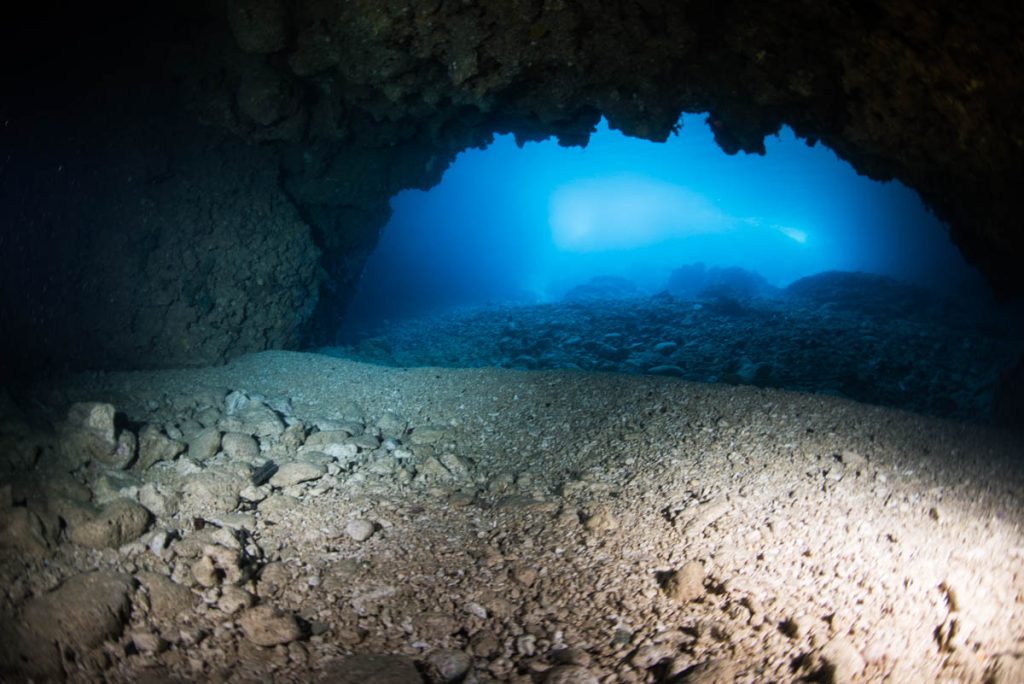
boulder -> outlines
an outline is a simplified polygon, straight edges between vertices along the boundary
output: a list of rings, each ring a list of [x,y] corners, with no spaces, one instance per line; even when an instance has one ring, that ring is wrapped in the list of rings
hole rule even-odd
[[[284,432],[286,426],[275,411],[261,402],[251,400],[234,414],[234,417],[241,421],[242,427],[240,431],[260,438],[277,436]]]
[[[247,434],[235,432],[229,432],[223,435],[221,442],[221,448],[228,457],[233,461],[237,461],[251,463],[260,458],[260,448],[255,438]]]
[[[188,442],[188,456],[198,462],[202,463],[212,458],[220,450],[221,444],[221,433],[215,428],[203,428],[191,436]]]
[[[208,516],[217,513],[233,511],[238,504],[239,494],[248,484],[248,479],[228,473],[203,471],[191,475],[183,488],[183,496],[181,508],[190,515]]]
[[[248,640],[259,646],[270,647],[282,644],[286,644],[301,638],[303,633],[294,615],[290,613],[286,613],[268,605],[260,605],[249,609],[243,613],[238,622]]]
[[[685,373],[682,368],[675,365],[669,365],[663,364],[650,367],[646,372],[647,374],[671,377],[684,377]]]
[[[444,438],[446,431],[443,427],[430,425],[416,426],[409,437],[413,445],[431,445],[440,441]]]
[[[138,503],[128,499],[118,499],[99,510],[95,516],[69,525],[69,538],[74,543],[92,548],[117,548],[140,537],[148,528],[151,518],[150,512]]]
[[[598,684],[599,678],[588,669],[584,667],[576,665],[560,665],[549,670],[544,680],[546,684]]]
[[[189,588],[175,582],[171,578],[161,574],[152,572],[140,572],[136,577],[147,593],[149,602],[149,610],[152,617],[159,620],[171,620],[184,611],[189,611],[197,605],[198,598]]]
[[[28,556],[42,556],[48,554],[50,550],[50,543],[46,536],[43,523],[37,514],[26,508],[16,507],[0,511],[0,547]]]
[[[702,597],[705,593],[704,583],[705,575],[704,566],[698,562],[692,561],[684,564],[682,568],[669,575],[665,580],[663,586],[665,593],[671,600],[681,603],[687,603]]]
[[[328,430],[321,430],[310,435],[306,438],[303,447],[306,450],[324,451],[324,447],[339,444],[346,444],[349,438],[354,435],[350,431],[343,429],[332,429]]]
[[[65,422],[59,426],[61,452],[71,468],[96,460],[105,463],[116,460],[115,455],[119,446],[116,434],[115,421],[116,410],[111,404],[94,402],[74,403],[69,409]]]
[[[345,530],[347,535],[357,542],[363,542],[370,538],[375,532],[375,525],[370,521],[363,519],[356,519],[347,523]]]
[[[239,110],[254,122],[263,126],[270,126],[295,113],[298,107],[297,91],[288,74],[268,65],[262,65],[246,70],[243,74],[236,96]]]
[[[139,431],[139,457],[135,467],[138,471],[145,471],[160,461],[170,461],[186,451],[187,445],[164,434],[160,427],[152,424],[147,424]]]
[[[100,506],[122,498],[136,498],[141,481],[130,473],[119,470],[110,469],[99,472],[90,483],[93,503]]]
[[[733,684],[736,680],[736,666],[728,660],[718,659],[712,659],[700,663],[686,672],[684,681],[688,684]]]
[[[324,466],[314,463],[303,461],[282,464],[274,475],[270,478],[269,482],[272,486],[282,488],[308,481],[316,480],[324,476],[327,471]]]
[[[852,643],[844,637],[839,636],[834,638],[819,649],[816,655],[820,666],[819,673],[821,680],[830,684],[842,684],[855,681],[866,666],[864,659]]]
[[[145,507],[158,517],[166,517],[173,516],[179,509],[181,498],[178,493],[167,489],[150,481],[139,489],[138,496],[139,503]]]
[[[442,684],[447,684],[462,681],[472,665],[472,659],[464,651],[450,650],[441,650],[433,653],[425,660],[430,680]]]
[[[20,659],[16,671],[45,678],[58,676],[62,671],[62,661],[66,656],[78,659],[107,640],[117,637],[122,631],[131,609],[132,578],[126,575],[101,571],[74,576],[67,580],[56,590],[29,600],[23,608],[18,627],[7,626],[1,630],[6,644],[17,644],[13,650]],[[4,648],[5,657],[10,652]]]
[[[408,426],[407,420],[399,414],[392,412],[385,412],[379,419],[376,424],[383,435],[391,437],[401,437]]]

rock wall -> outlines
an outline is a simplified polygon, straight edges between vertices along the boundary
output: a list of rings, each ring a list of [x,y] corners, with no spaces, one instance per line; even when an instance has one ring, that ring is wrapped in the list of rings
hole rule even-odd
[[[431,0],[226,0],[223,4],[180,0],[157,8],[106,3],[7,27],[5,63],[25,64],[0,112],[4,135],[18,138],[0,164],[4,219],[3,320],[20,347],[80,365],[141,366],[212,362],[252,349],[328,341],[397,190],[433,185],[458,150],[486,144],[495,132],[513,132],[521,141],[555,135],[565,144],[585,144],[601,115],[624,133],[657,141],[671,135],[682,111],[709,111],[709,124],[724,152],[764,152],[763,139],[785,123],[811,141],[821,141],[872,178],[901,178],[950,224],[952,237],[1003,294],[1024,292],[1018,189],[1024,185],[1024,84],[1020,75],[1024,5],[982,0],[966,9],[914,0],[843,3],[775,3],[758,0],[621,0],[598,4],[559,0],[507,0],[472,3]]]
[[[66,368],[182,366],[223,362],[231,354],[300,344],[317,297],[319,251],[311,239],[311,231],[278,183],[276,153],[174,117],[122,117],[102,108],[70,127],[62,115],[49,122],[9,122],[19,136],[8,151],[0,203],[6,210],[0,290],[6,368]]]

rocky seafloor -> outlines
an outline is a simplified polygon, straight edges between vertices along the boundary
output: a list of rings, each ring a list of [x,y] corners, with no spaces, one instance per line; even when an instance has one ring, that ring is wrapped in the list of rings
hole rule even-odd
[[[7,679],[93,681],[566,682],[1016,682],[1024,677],[1024,462],[1020,435],[830,397],[635,375],[491,369],[395,369],[312,354],[268,352],[215,368],[83,375],[38,388],[19,408],[6,396],[0,406],[0,674]]]
[[[935,415],[983,422],[991,420],[999,399],[1000,382],[1024,350],[1020,315],[966,298],[939,295],[888,278],[859,273],[832,272],[805,278],[780,291],[766,286],[720,287],[674,295],[667,291],[647,297],[609,279],[597,279],[562,301],[546,304],[493,306],[455,310],[392,322],[358,334],[356,342],[320,351],[346,358],[396,366],[495,367],[526,369],[563,369],[667,375],[700,382],[754,385],[828,394]]]

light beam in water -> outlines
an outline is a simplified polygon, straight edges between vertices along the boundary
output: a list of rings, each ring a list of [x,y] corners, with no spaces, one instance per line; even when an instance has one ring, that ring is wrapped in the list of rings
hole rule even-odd
[[[723,212],[704,196],[672,183],[643,176],[630,174],[579,180],[560,186],[551,193],[549,217],[554,245],[563,251],[586,252],[643,247],[670,239],[730,230],[738,225],[739,220]]]

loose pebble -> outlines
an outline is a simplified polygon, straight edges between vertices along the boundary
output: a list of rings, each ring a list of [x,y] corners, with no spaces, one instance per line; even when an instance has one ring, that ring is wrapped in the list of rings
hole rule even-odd
[[[345,529],[347,535],[357,542],[363,542],[369,539],[375,533],[376,529],[373,523],[364,519],[356,519],[348,522]]]
[[[691,561],[686,563],[678,570],[672,573],[665,579],[663,587],[667,596],[674,601],[681,603],[687,603],[700,598],[705,594],[704,582],[705,578],[704,566],[698,562]]]

